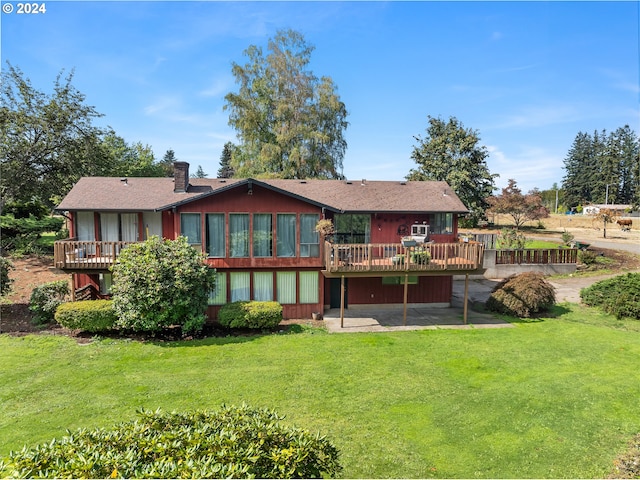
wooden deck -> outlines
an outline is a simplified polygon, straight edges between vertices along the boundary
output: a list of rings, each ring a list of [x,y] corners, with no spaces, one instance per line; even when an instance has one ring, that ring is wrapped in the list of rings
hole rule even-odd
[[[400,244],[333,244],[326,242],[325,247],[325,276],[331,277],[379,274],[384,275],[405,273],[410,272],[414,274],[438,274],[471,273],[482,269],[482,262],[484,247],[477,243],[434,243],[411,247],[404,247]]]
[[[72,239],[68,240],[58,241],[54,243],[54,264],[56,268],[66,271],[73,272],[106,272],[115,262],[118,255],[122,249],[134,242],[108,241],[82,241]]]

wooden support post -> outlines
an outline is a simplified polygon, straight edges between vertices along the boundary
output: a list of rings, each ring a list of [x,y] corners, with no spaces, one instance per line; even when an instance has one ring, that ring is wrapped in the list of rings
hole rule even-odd
[[[466,274],[465,277],[464,297],[463,310],[463,316],[464,324],[467,324],[468,316],[468,288],[469,274]]]
[[[343,274],[341,277],[341,287],[340,304],[341,304],[340,308],[340,312],[341,328],[344,328],[344,309],[345,287],[345,278]]]
[[[404,286],[404,300],[403,322],[403,326],[406,326],[407,313],[408,291],[408,273],[405,273]]]
[[[71,299],[72,301],[76,301],[76,297],[75,280],[75,273],[72,273],[71,276]]]

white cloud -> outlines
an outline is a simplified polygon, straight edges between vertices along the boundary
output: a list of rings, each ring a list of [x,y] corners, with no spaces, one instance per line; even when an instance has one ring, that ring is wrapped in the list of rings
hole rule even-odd
[[[534,128],[552,125],[570,123],[583,119],[584,117],[574,105],[553,104],[546,106],[524,106],[521,110],[510,115],[506,115],[506,119],[489,128]]]
[[[227,76],[222,76],[214,79],[208,87],[198,93],[200,96],[209,97],[217,97],[222,94],[226,94],[232,89],[234,81],[231,77]]]
[[[504,152],[495,146],[487,146],[490,156],[487,162],[491,173],[496,173],[501,176],[495,181],[499,191],[507,185],[509,179],[514,179],[522,191],[526,193],[534,188],[545,189],[551,188],[553,183],[561,184],[563,173],[563,157],[557,153],[538,147],[533,147],[525,145],[520,145],[515,152]]]

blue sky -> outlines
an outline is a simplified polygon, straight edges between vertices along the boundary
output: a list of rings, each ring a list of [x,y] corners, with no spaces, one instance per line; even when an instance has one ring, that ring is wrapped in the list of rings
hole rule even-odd
[[[199,164],[213,178],[217,171],[224,142],[237,140],[223,108],[225,94],[238,89],[231,74],[231,62],[244,63],[243,52],[250,44],[264,46],[277,30],[289,28],[300,31],[314,48],[310,68],[317,76],[331,76],[349,113],[344,173],[349,179],[402,179],[415,165],[410,156],[418,135],[424,136],[428,115],[445,119],[455,115],[467,128],[476,129],[489,152],[489,170],[500,175],[495,184],[501,188],[513,177],[524,192],[535,187],[546,189],[563,180],[563,161],[577,133],[616,129],[627,124],[640,133],[639,26],[639,2],[392,2],[216,2],[212,1],[76,2],[46,1],[46,14],[16,14],[17,2],[1,2],[13,5],[13,13],[1,13],[1,58],[20,68],[38,90],[50,92],[58,72],[75,70],[74,84],[86,97],[86,102],[105,115],[97,124],[110,126],[129,143],[140,142],[151,146],[158,160],[170,148],[195,171]]]

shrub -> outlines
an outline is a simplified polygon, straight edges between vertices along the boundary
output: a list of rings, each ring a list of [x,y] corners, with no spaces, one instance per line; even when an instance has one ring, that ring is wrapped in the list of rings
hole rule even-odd
[[[496,248],[509,250],[514,249],[524,249],[526,241],[525,235],[515,229],[505,229],[507,228],[501,230],[497,237],[496,242]]]
[[[626,273],[628,274],[618,276],[595,283],[589,287],[582,289],[580,295],[582,300],[586,305],[598,307],[607,313],[614,315],[619,319],[626,318],[640,319],[640,273]]]
[[[579,250],[578,253],[578,259],[582,264],[587,265],[592,265],[596,263],[597,261],[598,255],[596,252],[589,250]]]
[[[561,237],[563,242],[563,245],[568,246],[571,244],[574,239],[574,235],[565,229],[563,232]]]
[[[15,268],[11,261],[4,257],[0,257],[0,296],[4,296],[11,291],[11,284],[14,280],[9,278],[9,272]]]
[[[55,320],[61,325],[70,329],[78,329],[94,333],[114,329],[117,321],[117,317],[113,308],[113,301],[109,300],[95,300],[93,301],[82,301],[70,302],[62,304],[58,307],[55,313]]]
[[[113,269],[112,297],[118,320],[117,327],[146,332],[156,332],[171,326],[181,326],[184,333],[189,333],[201,330],[206,320],[205,312],[208,304],[209,293],[214,287],[214,270],[209,268],[202,253],[189,245],[185,237],[180,237],[176,240],[163,240],[155,235],[146,241],[133,244],[122,250]]]
[[[11,453],[0,468],[0,475],[14,478],[29,478],[43,476],[54,478],[305,478],[335,477],[342,469],[337,448],[326,438],[303,429],[282,424],[283,417],[270,410],[244,406],[223,406],[217,411],[174,412],[169,414],[158,411],[138,411],[138,419],[117,425],[112,429],[82,429],[34,448]]]
[[[218,314],[218,320],[221,325],[228,328],[251,328],[255,329],[270,328],[276,327],[282,320],[282,305],[277,302],[271,301],[240,301],[227,304],[222,307]]]
[[[431,257],[430,251],[424,250],[415,250],[417,251],[412,251],[411,256],[411,262],[417,264],[421,265],[425,265],[429,264]]]
[[[492,311],[522,318],[527,318],[535,314],[549,310],[555,303],[555,294],[554,287],[544,279],[542,274],[535,272],[527,272],[508,277],[496,285],[486,303],[486,308]]]
[[[56,281],[50,282],[41,285],[34,288],[31,295],[29,308],[34,314],[34,321],[39,324],[46,324],[54,321],[55,314],[57,307],[66,300],[70,292],[69,288],[69,284],[67,280],[60,280]]]

